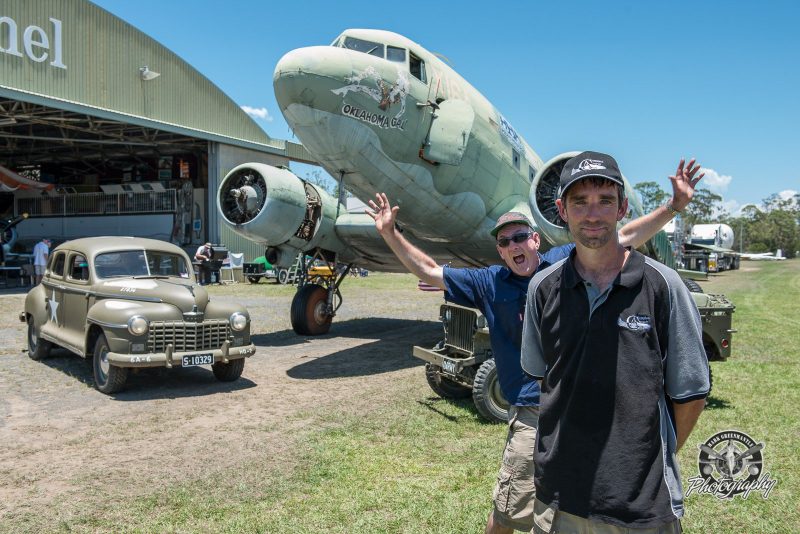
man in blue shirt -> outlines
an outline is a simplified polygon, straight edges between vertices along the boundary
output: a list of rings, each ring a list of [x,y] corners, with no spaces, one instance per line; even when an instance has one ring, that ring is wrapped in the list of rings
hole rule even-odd
[[[486,532],[511,534],[514,530],[529,531],[533,528],[534,483],[533,457],[538,419],[539,387],[536,381],[522,370],[520,358],[524,309],[529,282],[537,271],[568,256],[574,247],[573,243],[550,249],[544,255],[538,252],[541,241],[529,218],[522,210],[505,213],[498,220],[491,233],[496,238],[498,254],[505,264],[479,268],[454,268],[438,265],[431,257],[408,241],[398,230],[395,223],[398,206],[391,206],[385,194],[379,193],[374,201],[368,201],[377,230],[404,266],[426,284],[445,290],[445,298],[450,302],[479,309],[486,317],[490,333],[490,341],[502,392],[509,403],[509,430],[501,468],[494,492],[494,509],[488,518]],[[634,248],[643,244],[689,204],[696,184],[702,176],[693,177],[698,169],[692,159],[686,168],[682,159],[675,176],[670,177],[673,187],[672,201],[648,214],[630,222],[619,231],[619,241]]]

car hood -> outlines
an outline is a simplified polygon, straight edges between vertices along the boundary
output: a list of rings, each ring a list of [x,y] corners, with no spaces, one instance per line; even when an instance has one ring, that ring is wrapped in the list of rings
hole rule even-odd
[[[196,304],[198,311],[204,312],[209,300],[208,293],[203,287],[188,280],[177,278],[162,279],[158,278],[124,278],[105,281],[95,286],[96,292],[106,297],[127,300],[149,300],[161,302],[175,306],[183,312],[190,312]]]

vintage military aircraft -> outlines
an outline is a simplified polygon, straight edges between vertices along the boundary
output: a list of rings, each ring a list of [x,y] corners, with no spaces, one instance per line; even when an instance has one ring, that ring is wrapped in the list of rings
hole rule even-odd
[[[408,237],[442,264],[481,266],[499,262],[490,231],[499,215],[511,209],[531,214],[543,239],[543,249],[571,240],[554,204],[561,167],[575,152],[561,154],[544,163],[509,122],[483,95],[429,50],[398,34],[377,30],[353,29],[344,32],[330,45],[292,50],[281,59],[274,71],[274,92],[287,122],[310,153],[345,188],[364,201],[383,191],[401,207],[397,221]],[[369,215],[346,213],[341,196],[337,199],[285,169],[254,163],[237,166],[223,180],[217,198],[222,217],[236,232],[266,246],[266,259],[275,266],[290,266],[300,251],[326,262],[361,266],[376,271],[403,272],[403,268],[377,233]],[[338,288],[346,272],[334,279],[301,285],[292,303],[291,320],[296,333],[325,334],[342,299]],[[668,263],[673,259],[663,232],[648,244],[651,254]],[[635,191],[626,183],[633,218],[643,214]]]

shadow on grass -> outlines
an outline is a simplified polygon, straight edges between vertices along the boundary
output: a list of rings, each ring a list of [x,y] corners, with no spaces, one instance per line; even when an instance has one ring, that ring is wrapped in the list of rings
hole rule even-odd
[[[113,399],[123,401],[133,401],[190,397],[198,397],[252,388],[258,384],[244,377],[232,382],[222,382],[217,380],[210,368],[200,367],[166,369],[162,367],[131,369],[124,390],[109,396]],[[93,388],[94,380],[91,359],[84,359],[64,349],[57,348],[51,351],[51,356],[38,362],[63,373]],[[245,364],[245,375],[247,371],[247,364]],[[99,396],[104,394],[96,392]]]
[[[730,403],[726,400],[712,396],[708,396],[706,402],[705,409],[726,409],[730,407]]]
[[[308,380],[366,376],[385,373],[412,367],[421,367],[425,362],[412,356],[412,345],[433,347],[441,337],[441,324],[435,321],[430,321],[375,318],[373,319],[357,319],[343,322],[334,334],[320,335],[320,339],[333,341],[338,337],[374,340],[355,347],[351,347],[307,361],[288,370],[287,375],[292,378]]]
[[[478,412],[471,399],[446,399],[434,396],[426,399],[415,401],[420,405],[426,408],[440,416],[452,422],[462,421],[466,419],[474,420],[482,424],[489,425],[506,424],[498,421],[489,421],[483,418]],[[435,405],[443,403],[461,408],[469,412],[469,415],[458,416],[446,413],[440,409]]]
[[[339,321],[334,320],[328,333],[318,336],[310,336],[300,335],[291,330],[285,330],[264,334],[251,335],[251,340],[256,346],[275,347],[289,346],[315,339],[334,339],[338,337],[344,337],[358,339],[375,339],[397,330],[435,326],[441,335],[441,324],[437,321],[428,321],[377,317],[375,318],[362,318]]]

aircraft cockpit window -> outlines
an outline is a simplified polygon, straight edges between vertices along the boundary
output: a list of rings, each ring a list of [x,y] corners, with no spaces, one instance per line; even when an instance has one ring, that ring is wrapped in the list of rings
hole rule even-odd
[[[344,48],[346,48],[362,52],[382,58],[384,57],[384,45],[380,43],[377,43],[352,37],[346,37],[344,41]]]
[[[405,49],[387,45],[386,58],[387,60],[391,61],[404,63],[406,58]]]
[[[409,53],[410,57],[409,62],[410,73],[424,83],[427,83],[424,60],[423,61],[412,53]]]

